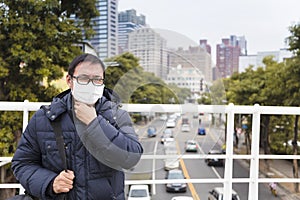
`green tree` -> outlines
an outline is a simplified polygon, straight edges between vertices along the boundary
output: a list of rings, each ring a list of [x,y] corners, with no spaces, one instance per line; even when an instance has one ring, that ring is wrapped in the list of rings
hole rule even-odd
[[[119,64],[116,66],[108,66],[105,73],[106,78],[105,85],[109,88],[113,89],[121,98],[124,103],[150,103],[154,104],[179,103],[183,102],[190,94],[189,90],[183,88],[179,88],[174,85],[167,85],[163,80],[158,77],[156,77],[153,73],[145,72],[142,67],[139,66],[139,60],[130,53],[127,52],[112,58],[106,60],[106,62],[115,62]]]
[[[290,60],[291,63],[287,71],[286,77],[288,87],[286,93],[290,95],[291,99],[287,99],[286,102],[287,105],[299,106],[300,104],[300,76],[299,78],[300,70],[300,23],[293,25],[289,27],[289,30],[291,34],[287,39],[290,48],[289,49],[289,50],[293,51],[295,56]],[[293,154],[296,155],[298,154],[297,142],[298,140],[298,131],[299,117],[297,114],[295,118],[294,128],[293,149]],[[298,163],[296,159],[294,159],[293,162],[293,170],[294,178],[299,178],[298,171],[299,171],[298,167]],[[295,183],[295,192],[299,192],[299,183]]]
[[[58,93],[58,89],[51,85],[52,81],[62,78],[63,72],[73,58],[81,53],[80,49],[76,44],[81,43],[83,39],[91,36],[92,30],[90,25],[91,19],[99,14],[95,7],[95,0],[65,0],[61,1],[57,0],[1,0],[0,5],[0,85],[0,100],[5,101],[23,101],[27,99],[30,101],[50,101],[54,95]],[[13,144],[12,139],[19,135],[21,131],[22,114],[15,112],[0,112],[0,133],[1,139],[0,143],[8,143]],[[71,14],[79,18],[77,21],[70,19]],[[5,156],[7,152],[3,147],[0,151]],[[0,148],[5,145],[0,144]],[[17,118],[20,121],[16,122]]]

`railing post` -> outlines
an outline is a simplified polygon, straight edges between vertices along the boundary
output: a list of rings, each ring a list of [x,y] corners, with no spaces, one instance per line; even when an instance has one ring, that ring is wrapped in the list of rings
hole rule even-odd
[[[226,145],[226,156],[225,163],[224,180],[225,178],[224,185],[224,199],[231,199],[232,193],[232,188],[233,168],[233,143],[234,123],[234,105],[235,104],[231,103],[228,105],[227,116],[227,126]]]
[[[25,188],[24,190],[23,186],[20,185],[19,192],[19,194],[25,194]]]
[[[23,116],[23,128],[22,132],[24,132],[28,123],[29,116],[28,105],[29,101],[28,100],[24,100]]]
[[[260,108],[258,104],[254,104],[254,109],[252,121],[252,131],[251,150],[251,157],[252,157],[250,161],[250,179],[249,188],[248,199],[258,199],[258,188],[259,168],[259,149],[260,121]]]

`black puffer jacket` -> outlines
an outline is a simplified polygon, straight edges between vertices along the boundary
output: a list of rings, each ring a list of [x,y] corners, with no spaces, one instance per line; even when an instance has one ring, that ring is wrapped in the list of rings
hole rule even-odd
[[[41,199],[59,199],[49,188],[54,179],[63,169],[62,161],[57,148],[55,136],[49,120],[55,120],[59,115],[60,118],[66,150],[68,169],[74,171],[75,177],[73,188],[67,195],[67,199],[74,200],[108,200],[113,199],[124,200],[124,174],[121,169],[128,169],[134,166],[140,159],[143,149],[135,133],[130,117],[127,112],[119,108],[119,104],[115,100],[110,90],[105,89],[104,95],[96,104],[96,110],[98,117],[87,126],[79,122],[73,117],[72,110],[72,96],[70,90],[64,92],[54,99],[51,105],[37,111],[30,121],[21,139],[12,161],[12,168],[16,177],[27,191],[31,194]]]

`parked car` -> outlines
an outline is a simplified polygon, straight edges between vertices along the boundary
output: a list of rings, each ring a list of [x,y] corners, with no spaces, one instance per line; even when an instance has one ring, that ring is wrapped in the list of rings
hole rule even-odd
[[[208,200],[223,200],[224,198],[223,199],[224,192],[224,188],[222,187],[215,187],[213,190],[209,191],[209,193]],[[240,198],[236,191],[234,190],[232,190],[232,200],[240,200]]]
[[[203,127],[199,128],[198,127],[197,134],[200,135],[206,135],[206,131],[205,128],[201,128]]]
[[[197,152],[198,150],[198,146],[196,141],[194,140],[189,140],[185,141],[185,147],[184,147],[186,152]]]
[[[193,197],[187,196],[174,196],[174,198],[173,196],[171,200],[193,200]]]
[[[208,158],[206,159],[205,160],[206,164],[209,166],[224,166],[225,162],[225,160],[224,159],[214,158]],[[207,153],[210,154],[224,154],[222,150],[211,150]]]
[[[185,183],[170,183],[166,184],[166,191],[169,192],[186,192],[187,188],[187,184]],[[166,180],[179,179],[185,179],[184,175],[183,174],[182,170],[178,169],[174,169],[176,170],[171,170],[167,172]]]
[[[176,123],[175,120],[171,119],[167,119],[169,120],[166,122],[166,127],[168,128],[172,128],[176,127]]]
[[[156,133],[157,131],[155,127],[151,126],[149,128],[148,126],[147,133],[148,137],[156,137]]]
[[[190,125],[188,124],[182,124],[181,129],[182,132],[190,132]]]
[[[150,194],[149,191],[149,186],[147,185],[132,185],[130,188],[130,190],[128,194],[128,200],[151,200]]]

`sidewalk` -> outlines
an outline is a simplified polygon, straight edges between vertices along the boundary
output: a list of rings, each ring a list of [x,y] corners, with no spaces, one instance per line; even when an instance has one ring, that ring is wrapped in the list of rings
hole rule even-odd
[[[259,163],[260,174],[263,176],[270,178],[292,178],[293,176],[292,166],[292,162],[282,159],[278,160],[268,160],[269,169],[268,170],[267,163],[263,160],[262,159]],[[278,197],[282,200],[300,200],[300,193],[295,193],[294,187],[294,183],[278,183]],[[240,153],[244,153],[246,151],[245,149],[245,145],[239,145],[239,150],[235,149],[236,154]],[[259,153],[263,154],[263,150]],[[248,166],[249,164],[245,162]]]

